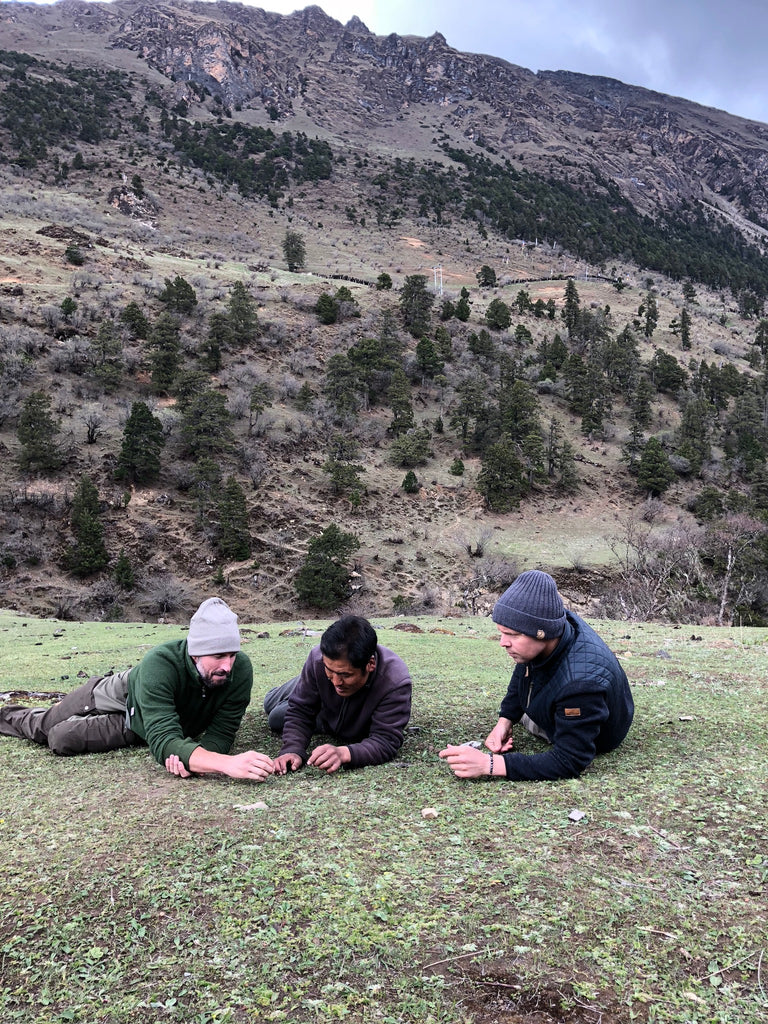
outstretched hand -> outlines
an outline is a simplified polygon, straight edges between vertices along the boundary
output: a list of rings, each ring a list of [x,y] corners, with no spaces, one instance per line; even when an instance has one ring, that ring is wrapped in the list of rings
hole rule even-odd
[[[489,775],[490,761],[489,754],[468,745],[450,745],[439,752],[439,756],[444,759],[457,777],[471,779]]]
[[[241,754],[228,756],[226,765],[222,768],[223,772],[233,778],[247,779],[257,782],[263,782],[274,772],[273,760],[266,755],[255,751],[247,751]]]
[[[294,772],[300,769],[303,763],[303,758],[298,753],[287,753],[276,757],[273,763],[275,774],[284,775],[289,771]]]
[[[332,773],[337,771],[346,763],[350,762],[350,757],[348,747],[344,746],[339,747],[331,744],[324,744],[315,748],[312,752],[307,763],[312,766],[328,773]]]

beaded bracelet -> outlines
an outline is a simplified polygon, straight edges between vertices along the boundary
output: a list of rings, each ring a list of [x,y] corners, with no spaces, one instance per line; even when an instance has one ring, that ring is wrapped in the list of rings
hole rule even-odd
[[[494,772],[494,756],[492,752],[489,755],[490,762],[490,766],[489,775],[493,778]]]

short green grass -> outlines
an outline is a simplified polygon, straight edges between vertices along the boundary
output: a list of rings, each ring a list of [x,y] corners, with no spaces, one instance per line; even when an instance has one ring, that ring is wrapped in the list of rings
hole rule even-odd
[[[429,1024],[664,1021],[676,1024],[751,1024],[768,1016],[768,755],[767,631],[595,623],[625,665],[636,698],[636,722],[622,749],[596,762],[579,780],[532,784],[457,781],[436,755],[446,742],[482,739],[494,722],[510,669],[488,619],[415,619],[423,633],[396,631],[397,620],[375,620],[382,642],[403,654],[415,678],[412,729],[396,762],[328,778],[310,769],[257,786],[222,778],[178,779],[168,775],[141,749],[64,760],[23,741],[0,738],[3,801],[0,810],[0,1008],[2,1021],[132,1024],[136,1022],[366,1022]],[[179,634],[178,626],[55,622],[0,614],[0,690],[65,691],[89,674],[134,663],[148,647]],[[278,635],[291,625],[249,625],[244,635],[258,682],[237,745],[278,752],[260,709],[265,689],[297,672],[316,637]],[[519,736],[518,747],[534,750],[536,741]]]

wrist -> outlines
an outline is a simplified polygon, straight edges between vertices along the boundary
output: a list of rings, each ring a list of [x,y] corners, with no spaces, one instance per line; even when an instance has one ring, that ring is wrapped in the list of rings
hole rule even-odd
[[[489,756],[489,768],[488,773],[489,777],[494,777],[494,755],[491,751],[488,756]]]

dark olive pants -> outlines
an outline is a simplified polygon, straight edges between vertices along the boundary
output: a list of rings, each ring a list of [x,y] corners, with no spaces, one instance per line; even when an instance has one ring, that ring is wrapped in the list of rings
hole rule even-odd
[[[271,730],[275,732],[282,733],[290,697],[300,677],[296,676],[285,683],[273,688],[266,693],[263,704],[265,712],[268,716],[268,723]]]
[[[120,711],[120,694],[127,691],[127,672],[105,677],[95,676],[49,708],[29,708],[16,705],[0,706],[0,735],[22,738],[47,746],[56,754],[69,755],[100,752],[140,744],[144,742],[127,727],[123,694],[123,707]]]

